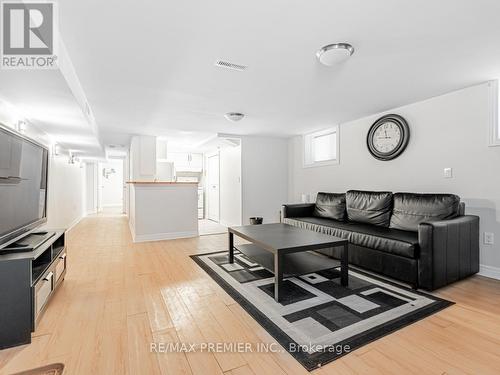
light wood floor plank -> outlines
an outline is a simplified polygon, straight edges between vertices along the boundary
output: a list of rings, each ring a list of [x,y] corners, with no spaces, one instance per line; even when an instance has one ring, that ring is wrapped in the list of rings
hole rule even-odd
[[[163,351],[159,350],[157,355],[162,375],[191,375],[192,372],[185,353],[179,351],[167,350]],[[177,344],[181,343],[174,328],[173,328],[153,333],[153,337],[154,343],[160,345]]]
[[[146,374],[152,374],[150,375],[161,374],[157,357],[155,353],[150,351],[150,346],[153,340],[149,325],[149,320],[146,313],[140,313],[127,317],[128,341],[128,365],[129,373],[133,375]]]
[[[63,285],[51,301],[30,344],[0,351],[0,375],[60,361],[66,365],[65,375],[90,373],[111,375],[160,374],[164,375],[219,374],[243,375],[262,374],[308,374],[306,370],[288,353],[246,352],[242,353],[178,352],[159,353],[151,352],[151,343],[194,343],[198,345],[209,342],[241,342],[256,345],[276,343],[272,336],[249,315],[191,259],[190,255],[227,250],[227,235],[212,235],[188,239],[132,244],[126,217],[97,216],[84,219],[67,236],[69,269]],[[500,281],[477,276],[437,291],[436,295],[457,302],[454,306],[373,342],[311,373],[316,375],[393,374],[500,374]]]

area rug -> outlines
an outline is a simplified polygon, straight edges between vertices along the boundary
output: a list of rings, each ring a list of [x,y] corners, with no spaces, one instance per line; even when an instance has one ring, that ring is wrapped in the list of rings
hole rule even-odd
[[[277,340],[279,344],[306,368],[310,371],[353,351],[370,342],[433,314],[442,309],[451,306],[452,302],[410,289],[352,268],[349,271],[349,284],[346,288],[340,285],[340,273],[336,270],[329,270],[285,279],[283,283],[282,301],[278,304],[274,299],[274,275],[258,265],[241,253],[235,250],[235,262],[229,265],[227,251],[191,256],[194,261],[203,269],[230,295],[268,332]]]

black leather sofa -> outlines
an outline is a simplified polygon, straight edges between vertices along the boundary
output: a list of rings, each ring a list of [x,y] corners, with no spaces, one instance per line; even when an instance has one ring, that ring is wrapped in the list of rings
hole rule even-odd
[[[288,204],[283,206],[283,222],[295,226],[349,239],[349,263],[410,284],[416,288],[433,290],[479,272],[479,217],[465,214],[465,206],[458,196],[451,194],[428,194],[375,192],[350,190],[346,193],[318,193],[316,204]],[[320,251],[335,258],[340,258],[340,248],[333,248]]]

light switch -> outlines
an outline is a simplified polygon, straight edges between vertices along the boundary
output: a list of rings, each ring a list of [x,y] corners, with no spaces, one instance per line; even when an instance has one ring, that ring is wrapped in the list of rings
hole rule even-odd
[[[484,244],[493,245],[494,243],[494,233],[488,232],[484,232]]]
[[[453,173],[452,168],[444,168],[444,170],[443,174],[444,178],[451,178],[453,177]]]

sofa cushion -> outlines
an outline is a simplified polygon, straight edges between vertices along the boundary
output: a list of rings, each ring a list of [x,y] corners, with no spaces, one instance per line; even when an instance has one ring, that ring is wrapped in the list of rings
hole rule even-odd
[[[410,231],[417,231],[420,223],[427,222],[451,219],[459,215],[460,205],[460,198],[452,194],[426,194],[404,193],[395,193],[393,197],[393,212],[390,223],[390,227],[392,228]]]
[[[285,219],[285,223],[297,226],[302,228],[316,231],[342,238],[348,239],[350,243],[359,246],[375,249],[384,252],[414,259],[418,258],[418,234],[414,232],[395,229],[367,224],[351,222],[341,222],[323,218],[313,217],[300,217],[302,218]]]
[[[345,193],[332,193],[318,192],[314,211],[313,216],[327,218],[342,221],[345,219],[346,202],[345,201]]]
[[[355,222],[364,223],[387,227],[389,227],[392,208],[392,192],[375,192],[351,190],[346,193],[346,207],[348,220]]]

